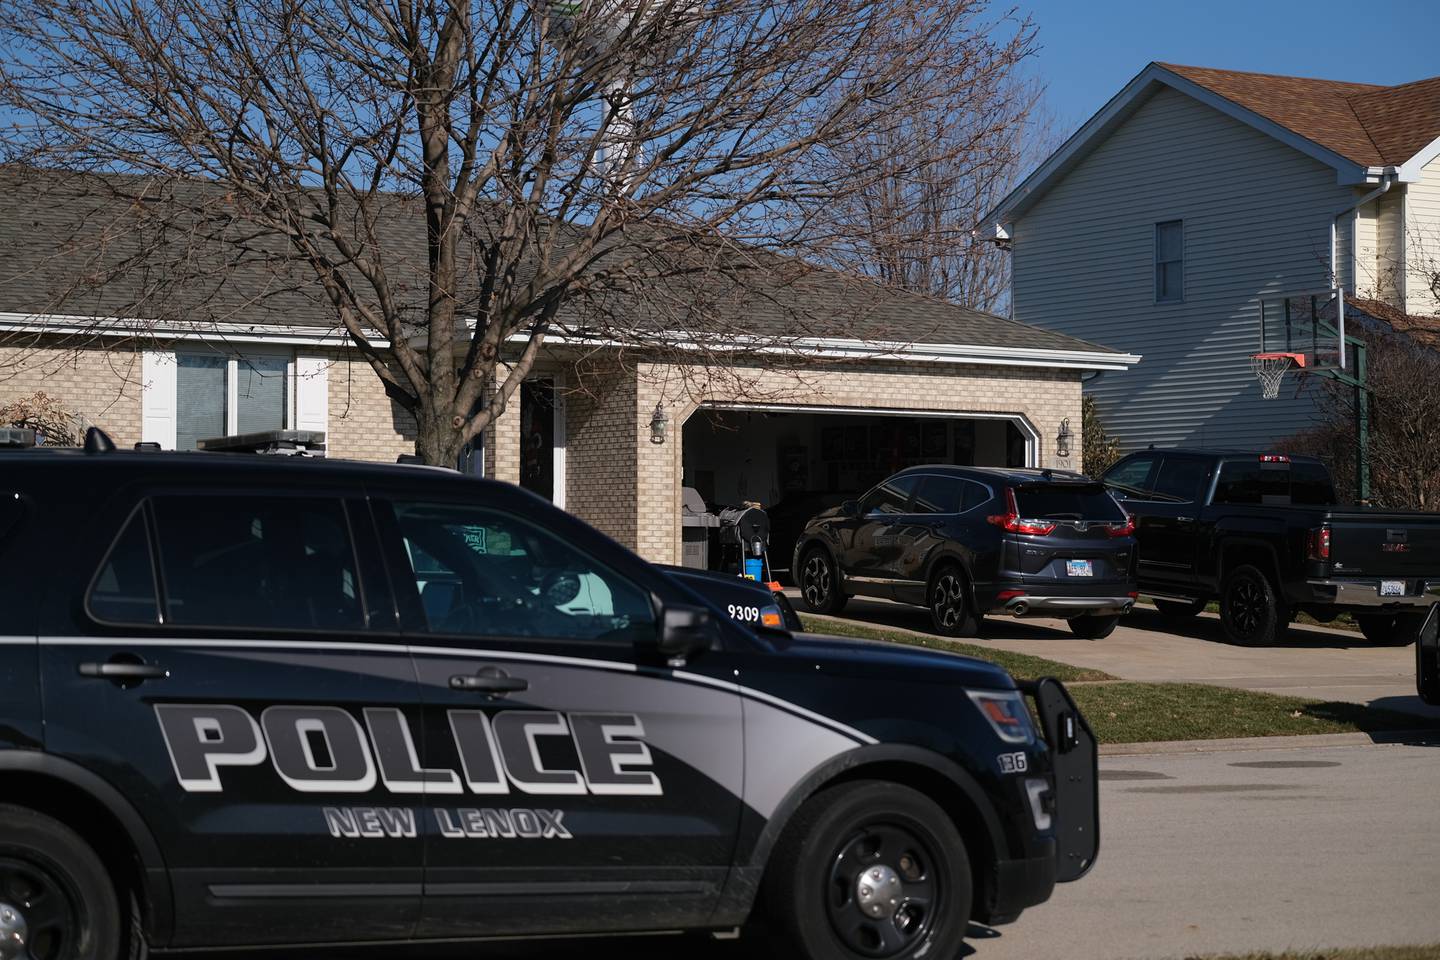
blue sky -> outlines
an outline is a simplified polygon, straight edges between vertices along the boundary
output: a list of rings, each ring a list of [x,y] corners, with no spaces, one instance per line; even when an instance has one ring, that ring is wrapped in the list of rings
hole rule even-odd
[[[1367,5],[1337,0],[1188,0],[1014,0],[1021,12],[1030,11],[1038,26],[1041,51],[1030,68],[1048,85],[1047,102],[1056,119],[1057,133],[1067,135],[1085,121],[1151,60],[1212,67],[1386,84],[1402,83],[1440,74],[1440,0],[1399,0]],[[1003,9],[1003,0],[997,0],[994,9]]]

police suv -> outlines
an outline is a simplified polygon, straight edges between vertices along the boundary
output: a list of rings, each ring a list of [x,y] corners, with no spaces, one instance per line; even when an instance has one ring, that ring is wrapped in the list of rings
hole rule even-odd
[[[617,931],[730,930],[756,922],[803,958],[955,956],[969,920],[1004,923],[1091,867],[1098,847],[1094,739],[1060,683],[1031,686],[1040,732],[1012,678],[993,665],[933,651],[740,626],[684,585],[575,519],[517,488],[437,470],[235,455],[118,451],[97,433],[83,450],[0,454],[0,960],[113,960],[153,949],[446,940]]]

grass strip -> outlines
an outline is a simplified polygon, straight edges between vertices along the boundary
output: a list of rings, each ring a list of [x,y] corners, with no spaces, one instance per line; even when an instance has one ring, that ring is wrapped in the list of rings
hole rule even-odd
[[[1261,952],[1238,954],[1191,956],[1186,960],[1440,960],[1440,943],[1430,945],[1374,947],[1293,951],[1279,953]]]
[[[969,656],[988,661],[1004,668],[1018,680],[1028,680],[1048,676],[1070,683],[1115,679],[1110,675],[1098,670],[1080,667],[1026,654],[1014,653],[923,634],[865,626],[849,621],[801,614],[806,631],[818,633],[892,642]]]
[[[1421,716],[1341,702],[1324,702],[1296,697],[1199,684],[1122,682],[1072,686],[1070,691],[1102,744],[1357,732],[1433,729],[1440,724]]]

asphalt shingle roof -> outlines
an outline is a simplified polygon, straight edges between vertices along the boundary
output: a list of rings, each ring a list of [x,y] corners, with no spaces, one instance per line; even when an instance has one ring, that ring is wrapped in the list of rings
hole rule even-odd
[[[1393,86],[1274,75],[1162,63],[1158,65],[1357,163],[1368,166],[1400,165],[1415,156],[1422,148],[1440,136],[1440,76]]]
[[[0,168],[0,312],[134,318],[334,328],[338,321],[309,269],[279,260],[274,239],[237,241],[247,232],[243,223],[225,229],[234,245],[196,244],[182,221],[159,229],[152,218],[136,218],[133,201],[96,187],[94,179],[42,171]],[[687,314],[698,320],[702,302],[710,310],[702,327],[728,335],[788,339],[826,338],[911,344],[1005,347],[1118,354],[1114,350],[981,311],[891,288],[794,259],[738,245],[721,246],[750,269],[699,274],[703,279],[650,281],[667,289],[646,289],[643,299],[612,293],[600,298],[611,315],[630,315],[651,331],[685,331]],[[386,261],[400,302],[419,319],[424,306],[426,251],[422,217],[406,213],[381,224]],[[222,210],[228,200],[213,184],[193,183],[166,186]],[[582,313],[593,304],[578,296],[556,319],[572,332],[596,328]],[[413,202],[397,196],[396,211]]]

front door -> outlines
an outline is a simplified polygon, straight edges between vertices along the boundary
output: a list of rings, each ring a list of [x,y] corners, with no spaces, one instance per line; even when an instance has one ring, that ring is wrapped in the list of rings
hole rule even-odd
[[[702,925],[713,909],[729,866],[739,821],[743,752],[739,697],[724,684],[687,681],[638,657],[636,641],[656,631],[653,596],[602,559],[552,531],[532,509],[523,520],[513,505],[394,501],[390,523],[393,567],[414,578],[420,616],[413,648],[425,707],[425,766],[430,773],[422,937],[451,937]]]
[[[94,557],[58,577],[41,644],[47,750],[101,774],[133,803],[160,844],[173,882],[177,922],[171,946],[407,938],[418,920],[422,847],[417,798],[393,795],[388,771],[405,765],[380,743],[413,708],[419,688],[405,647],[380,637],[388,593],[356,547],[370,521],[364,501],[321,492],[299,496],[250,488],[198,495],[155,491],[149,497],[128,496],[88,518],[86,532],[100,532]]]

